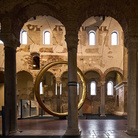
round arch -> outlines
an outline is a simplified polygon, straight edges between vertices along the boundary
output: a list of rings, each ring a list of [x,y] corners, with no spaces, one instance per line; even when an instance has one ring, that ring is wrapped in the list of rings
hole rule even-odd
[[[27,2],[25,2],[19,3],[19,4],[15,6],[13,10],[15,12],[11,13],[13,14],[12,20],[15,20],[16,18],[16,22],[13,23],[13,26],[12,26],[15,33],[16,37],[19,37],[19,33],[24,24],[25,23],[32,17],[36,18],[34,17],[41,15],[51,16],[55,18],[61,22],[63,22],[62,19],[63,19],[60,13],[57,9],[54,3],[53,6],[51,2],[51,4],[46,2],[32,2],[31,0]],[[34,9],[36,10],[33,10]]]
[[[34,80],[33,75],[33,73],[28,70],[19,70],[19,72],[18,70],[16,74],[18,74],[24,72],[28,73]]]
[[[100,80],[104,79],[103,78],[103,74],[101,70],[97,68],[94,68],[90,70],[87,70],[83,73],[85,74],[89,72],[94,72],[98,73],[99,77],[100,75]]]
[[[122,78],[123,76],[123,70],[119,68],[115,67],[114,67],[107,69],[104,73],[103,79],[105,80],[106,77],[109,72],[115,71],[119,73]]]
[[[80,9],[81,14],[78,14],[79,24],[81,28],[82,23],[92,16],[103,16],[103,18],[106,16],[110,16],[118,21],[121,26],[123,30],[125,35],[127,35],[128,29],[128,21],[127,21],[130,16],[131,19],[134,15],[133,16],[130,12],[129,14],[128,11],[132,10],[132,6],[130,10],[128,6],[127,7],[127,3],[124,9],[124,3],[123,1],[119,2],[113,1],[115,2],[111,1],[101,1],[99,2],[98,0],[96,1],[90,1],[86,3],[85,2],[85,7],[80,5],[82,7],[84,7]],[[126,11],[126,12],[122,12],[122,8]],[[83,5],[84,5],[84,2],[80,3]]]
[[[33,88],[34,86],[33,81],[33,77],[30,72],[23,70],[18,72],[17,73],[17,101],[19,102],[20,99],[26,99],[30,100],[34,99],[34,95]]]

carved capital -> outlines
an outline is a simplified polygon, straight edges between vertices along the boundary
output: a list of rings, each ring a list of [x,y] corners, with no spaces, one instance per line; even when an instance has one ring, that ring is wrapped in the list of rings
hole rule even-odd
[[[76,31],[70,30],[68,31],[67,29],[65,37],[67,39],[65,39],[67,43],[67,46],[68,50],[75,49],[77,50],[78,42],[78,32]]]
[[[14,49],[15,49],[20,46],[20,42],[19,41],[15,36],[13,33],[0,33],[0,38],[4,43],[5,48],[6,47],[10,47]]]
[[[100,84],[101,82],[101,86],[105,85],[106,81],[101,81]]]
[[[136,36],[128,36],[125,40],[124,42],[126,47],[127,47],[128,51],[133,51],[133,50],[137,51],[138,49],[138,37]]]

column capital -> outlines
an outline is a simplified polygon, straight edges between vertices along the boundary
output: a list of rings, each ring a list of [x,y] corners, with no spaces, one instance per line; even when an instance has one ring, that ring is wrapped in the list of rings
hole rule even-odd
[[[138,36],[130,36],[126,38],[124,44],[125,42],[125,46],[126,46],[128,50],[138,50]]]
[[[74,30],[68,30],[67,28],[66,32],[65,39],[67,43],[68,52],[70,49],[76,49],[77,51],[78,39],[78,31]]]
[[[20,46],[20,42],[19,41],[15,36],[13,33],[0,33],[0,38],[4,43],[5,48],[6,47],[10,47],[14,49],[15,49]]]
[[[100,83],[101,85],[105,85],[106,81],[101,81]]]

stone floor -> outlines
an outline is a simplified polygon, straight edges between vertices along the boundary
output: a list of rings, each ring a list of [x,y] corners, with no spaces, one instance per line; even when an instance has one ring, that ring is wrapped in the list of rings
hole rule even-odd
[[[21,119],[23,120],[18,120],[18,128],[19,130],[16,134],[8,136],[12,138],[15,137],[19,138],[17,137],[29,138],[33,137],[54,138],[138,138],[138,136],[130,136],[125,133],[125,131],[127,127],[127,120],[79,120],[79,128],[81,132],[81,135],[77,137],[78,136],[64,136],[67,126],[67,120],[63,120],[45,119]],[[1,129],[2,129],[1,117],[0,120],[0,134],[2,133]],[[2,137],[1,135],[0,137]]]

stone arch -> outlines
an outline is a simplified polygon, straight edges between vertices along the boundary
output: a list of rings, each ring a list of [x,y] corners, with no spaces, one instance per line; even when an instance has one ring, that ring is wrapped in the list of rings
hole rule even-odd
[[[23,70],[22,71],[18,71],[17,74],[17,108],[18,106],[17,111],[18,109],[17,115],[20,115],[19,110],[19,104],[21,99],[28,100],[34,100],[34,90],[33,77],[31,73],[27,71]]]
[[[22,94],[22,98],[31,99],[35,98],[34,97],[33,86],[33,77],[31,73],[27,71],[24,70],[17,72],[17,97],[19,97],[19,100]]]
[[[104,72],[104,74],[103,78],[105,81],[106,75],[110,72],[115,71],[119,73],[122,78],[123,76],[123,70],[117,67],[113,67],[108,69]]]
[[[29,71],[31,70],[26,70],[22,69],[24,70],[18,70],[16,74],[20,73],[21,72],[25,72],[31,75],[34,81],[33,73],[31,72]]]

